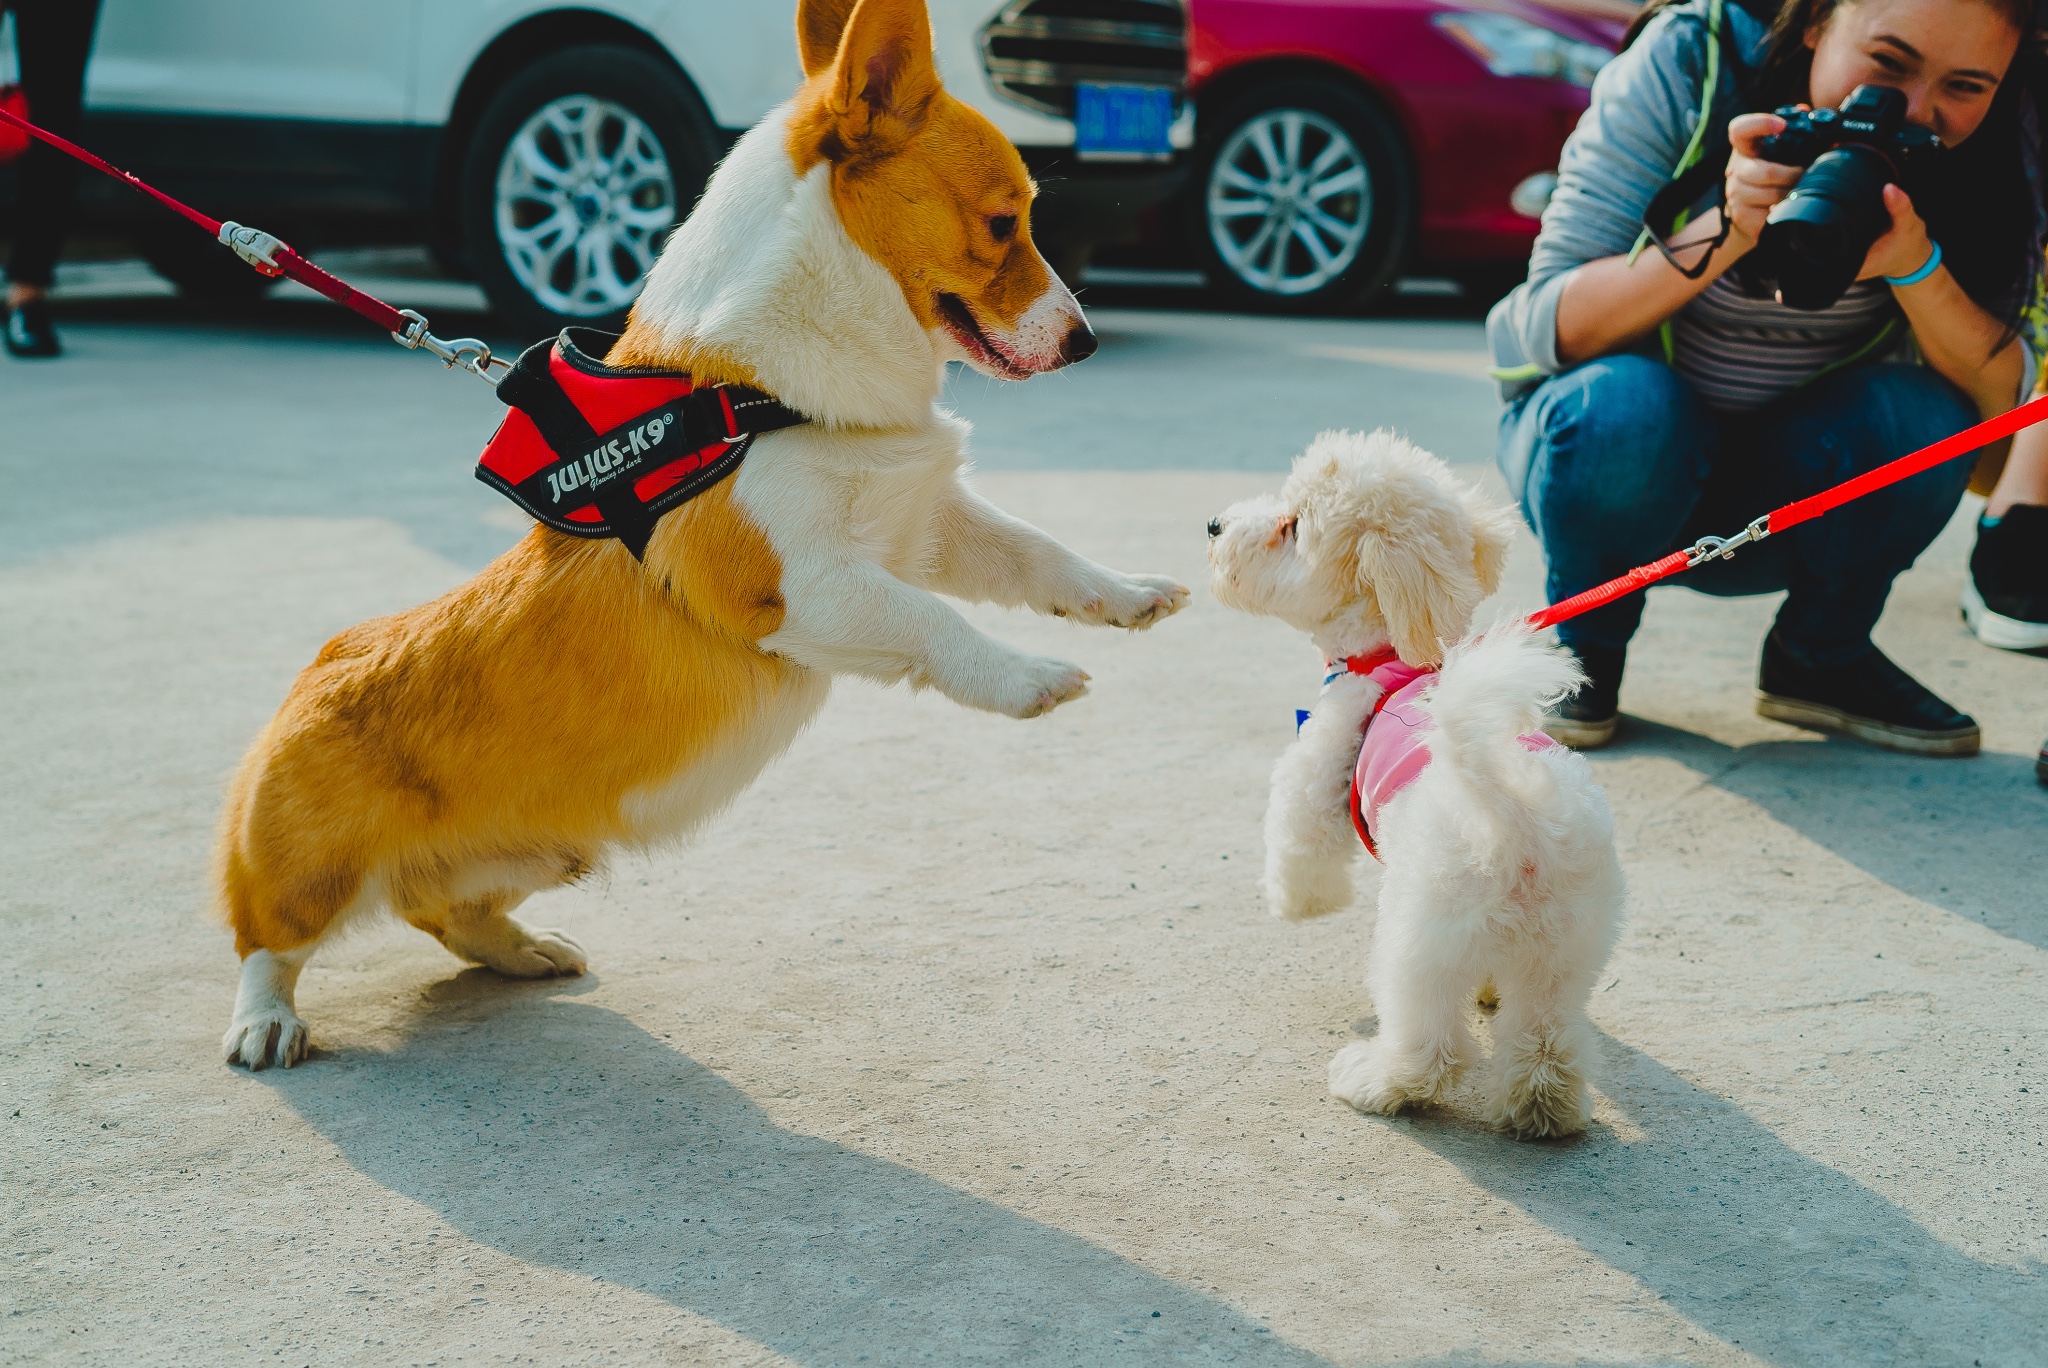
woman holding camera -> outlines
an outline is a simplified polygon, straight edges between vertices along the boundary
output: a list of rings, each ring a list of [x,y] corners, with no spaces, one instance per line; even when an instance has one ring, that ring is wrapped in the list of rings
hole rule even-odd
[[[1489,342],[1510,406],[1502,421],[1499,464],[1545,548],[1552,602],[1881,464],[2013,406],[2033,387],[2044,334],[2040,132],[2032,97],[2034,0],[1657,0],[1594,87],[1592,104],[1567,145],[1527,278],[1488,318]],[[1922,755],[1975,753],[1979,729],[1879,652],[1869,638],[1893,583],[1948,522],[1971,472],[1956,461],[1687,575],[1688,586],[1721,595],[1789,591],[1761,654],[1759,712]],[[1894,184],[1869,183],[1872,240],[1844,291],[1823,309],[1788,307],[1815,293],[1800,260],[1755,252],[1767,218],[1807,172],[1782,160],[1786,120],[1761,111],[1792,104],[1832,111],[1861,86],[1891,87],[1903,95],[1905,122],[1938,135],[1943,146]],[[1641,618],[1639,594],[1560,627],[1591,680],[1548,723],[1558,740],[1591,747],[1613,736],[1627,644]],[[1701,190],[1669,224],[1643,222],[1660,191],[1689,171]]]

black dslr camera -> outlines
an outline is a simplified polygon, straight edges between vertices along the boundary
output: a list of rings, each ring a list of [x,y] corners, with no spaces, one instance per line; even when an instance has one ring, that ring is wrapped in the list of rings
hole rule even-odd
[[[1784,130],[1759,142],[1759,155],[1772,162],[1809,167],[1787,198],[1772,208],[1752,256],[1751,271],[1759,279],[1775,281],[1783,304],[1796,309],[1822,311],[1837,302],[1855,280],[1870,247],[1892,224],[1881,193],[1886,182],[1911,190],[1905,178],[1931,162],[1944,145],[1933,132],[1906,122],[1907,97],[1894,87],[1858,85],[1838,109],[1803,110],[1789,106],[1773,111],[1788,123]]]

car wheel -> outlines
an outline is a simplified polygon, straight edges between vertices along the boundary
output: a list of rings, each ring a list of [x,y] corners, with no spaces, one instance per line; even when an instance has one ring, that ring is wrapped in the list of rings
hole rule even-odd
[[[249,302],[263,295],[275,279],[261,274],[224,246],[177,223],[135,240],[136,250],[156,273],[173,283],[184,296],[224,303]]]
[[[1409,245],[1414,195],[1398,134],[1366,99],[1334,82],[1295,80],[1258,88],[1227,105],[1209,125],[1195,184],[1199,213],[1198,248],[1212,286],[1242,305],[1307,313],[1356,304],[1391,284]]]
[[[592,44],[553,53],[514,74],[484,107],[464,160],[460,190],[464,237],[476,278],[501,316],[521,333],[538,339],[571,324],[618,329],[673,226],[692,209],[716,159],[709,122],[683,79],[662,60],[636,48]]]

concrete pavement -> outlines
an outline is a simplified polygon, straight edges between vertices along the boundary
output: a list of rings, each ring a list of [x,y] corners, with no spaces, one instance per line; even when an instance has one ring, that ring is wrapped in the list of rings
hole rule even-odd
[[[235,961],[207,909],[205,858],[222,780],[293,674],[334,630],[452,585],[516,534],[468,468],[499,410],[489,392],[307,305],[208,319],[175,300],[72,303],[71,361],[0,368],[0,774],[0,915],[15,947],[0,974],[0,1363],[477,1363],[2030,1364],[2048,1362],[2048,1070],[2048,800],[2029,769],[2048,715],[2043,662],[1978,648],[1955,620],[1963,522],[1904,580],[1879,634],[1888,651],[1985,723],[1987,754],[1961,763],[1890,757],[1755,718],[1748,691],[1771,604],[1658,591],[1630,668],[1627,740],[1594,762],[1619,815],[1631,919],[1594,1007],[1606,1057],[1596,1127],[1577,1143],[1519,1146],[1477,1127],[1471,1102],[1396,1121],[1359,1117],[1325,1095],[1326,1056],[1374,1025],[1360,985],[1368,910],[1292,928],[1265,918],[1255,889],[1266,772],[1317,681],[1317,660],[1291,632],[1195,601],[1183,616],[1136,637],[977,609],[991,631],[1086,664],[1092,696],[1030,724],[967,713],[939,699],[848,683],[792,752],[700,840],[529,905],[593,951],[586,979],[517,985],[462,966],[409,928],[369,930],[317,958],[300,992],[318,1052],[305,1068],[250,1077],[218,1062]],[[1202,520],[1232,497],[1264,486],[1319,425],[1397,423],[1484,476],[1493,410],[1469,320],[1288,322],[1121,310],[1102,315],[1103,351],[1071,374],[1007,389],[956,383],[995,500],[1108,562],[1202,581]],[[1538,560],[1525,540],[1504,597],[1535,604]]]

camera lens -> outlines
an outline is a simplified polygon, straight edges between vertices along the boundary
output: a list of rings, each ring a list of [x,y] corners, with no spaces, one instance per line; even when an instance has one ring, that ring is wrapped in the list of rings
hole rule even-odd
[[[1887,158],[1873,148],[1851,143],[1818,156],[1789,197],[1771,210],[1757,247],[1778,283],[1780,297],[1789,308],[1817,311],[1833,306],[1853,283],[1871,246],[1890,226],[1890,216],[1884,205],[1882,189],[1896,174]]]

